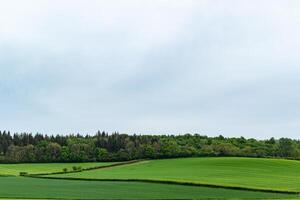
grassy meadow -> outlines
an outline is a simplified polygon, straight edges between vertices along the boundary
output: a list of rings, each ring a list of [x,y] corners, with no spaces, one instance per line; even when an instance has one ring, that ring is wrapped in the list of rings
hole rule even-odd
[[[115,163],[109,162],[91,162],[89,163],[40,163],[20,164],[0,164],[0,175],[19,175],[20,172],[27,172],[30,174],[49,173],[58,172],[62,172],[65,167],[69,170],[67,171],[72,171],[72,167],[74,166],[78,167],[85,168],[100,166],[104,166],[113,164]]]
[[[57,172],[61,172],[63,168],[67,168],[71,171],[73,166],[85,168],[111,165],[116,163],[64,163],[42,164],[0,164],[0,199],[100,199],[117,199],[121,200],[138,199],[221,199],[300,199],[299,194],[295,194],[268,192],[259,191],[254,189],[267,189],[275,191],[289,191],[300,192],[300,162],[288,160],[270,159],[226,157],[227,158],[189,158],[154,160],[146,160],[133,163],[122,163],[123,165],[72,173],[30,177],[31,176],[22,177],[18,176],[21,171],[33,174]],[[214,185],[221,186],[222,188],[205,187],[198,185],[183,185],[186,183],[190,183]],[[159,183],[154,181],[172,181],[167,183]],[[240,187],[238,189],[229,188],[232,186]],[[146,182],[150,180],[155,182]]]
[[[35,178],[11,177],[6,177],[4,178],[0,178],[0,198],[37,199],[49,198],[56,199],[228,199],[226,198],[233,199],[243,198],[250,199],[274,199],[272,198],[290,199],[295,198],[295,195],[282,194],[259,192],[224,189],[209,188],[205,187],[189,186],[174,185],[150,183],[118,182],[101,181],[97,182],[91,181],[80,181],[58,180],[39,179]]]
[[[103,170],[87,171],[78,173],[70,174],[54,175],[61,177],[89,178],[102,179],[135,179],[166,180],[198,183],[228,186],[235,186],[249,188],[268,189],[284,191],[300,191],[300,162],[297,161],[278,159],[244,158],[227,157],[229,158],[194,158],[172,159],[156,160],[144,161],[139,163],[104,169]]]

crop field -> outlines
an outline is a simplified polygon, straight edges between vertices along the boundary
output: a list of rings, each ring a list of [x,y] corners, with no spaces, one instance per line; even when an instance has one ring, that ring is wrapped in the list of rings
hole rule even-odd
[[[184,200],[194,199],[300,199],[298,192],[300,191],[300,162],[295,161],[272,159],[236,158],[229,158],[189,158],[141,161],[134,163],[125,162],[118,166],[113,163],[76,163],[32,164],[12,164],[0,165],[1,174],[6,174],[0,177],[0,199],[88,199],[117,199],[121,200],[138,199],[151,199],[155,200],[162,199],[186,199]],[[79,166],[83,168],[113,165],[106,168],[94,169],[87,171],[43,176],[34,174],[42,173],[61,172],[64,167],[70,169],[74,166]],[[18,175],[20,171],[28,172],[34,176],[20,177]],[[273,191],[260,191],[257,189],[267,189]],[[4,176],[6,175],[14,175],[16,176]],[[278,193],[279,190],[284,193]],[[291,191],[295,193],[287,193]]]
[[[20,172],[27,172],[31,174],[46,173],[58,172],[62,172],[64,167],[68,169],[68,171],[71,171],[73,166],[77,167],[86,168],[92,167],[110,165],[115,163],[109,162],[103,162],[99,163],[95,162],[94,163],[90,162],[92,163],[47,163],[27,164],[0,164],[0,175],[19,175]]]
[[[68,174],[56,175],[60,177],[68,177],[96,179],[136,179],[159,180],[166,180],[217,185],[224,186],[234,186],[247,188],[266,189],[285,191],[300,191],[300,162],[296,161],[275,159],[247,158],[186,158],[182,159],[170,159],[145,161],[138,163],[100,170],[82,172],[73,174]]]
[[[296,197],[293,195],[258,192],[224,189],[220,189],[192,186],[186,186],[162,184],[151,183],[117,182],[104,181],[106,182],[83,181],[53,180],[32,178],[14,177],[7,177],[3,178],[0,178],[0,198],[19,198],[34,199],[36,198],[41,199],[45,198],[62,199],[196,199],[219,198],[250,198],[261,199],[280,198],[289,199]]]

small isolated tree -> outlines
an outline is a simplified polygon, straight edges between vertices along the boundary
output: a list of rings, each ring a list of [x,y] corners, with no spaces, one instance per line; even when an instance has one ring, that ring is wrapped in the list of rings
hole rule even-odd
[[[67,168],[63,168],[63,172],[66,173],[68,172],[68,169]]]
[[[73,171],[82,171],[82,167],[80,166],[74,166],[72,167]]]
[[[82,167],[80,166],[78,166],[77,169],[77,171],[82,171]]]
[[[20,172],[19,175],[21,176],[25,176],[29,174],[26,172]]]

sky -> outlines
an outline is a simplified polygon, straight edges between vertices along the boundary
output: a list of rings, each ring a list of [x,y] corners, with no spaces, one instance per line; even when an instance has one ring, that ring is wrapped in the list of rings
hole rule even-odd
[[[72,133],[93,134],[98,130],[134,134],[173,134],[196,133],[211,136],[223,135],[227,137],[240,137],[264,139],[286,137],[300,139],[300,1],[296,0],[174,0],[112,0],[108,1],[94,0],[0,0],[0,129],[15,132],[26,132],[52,134],[67,134]]]

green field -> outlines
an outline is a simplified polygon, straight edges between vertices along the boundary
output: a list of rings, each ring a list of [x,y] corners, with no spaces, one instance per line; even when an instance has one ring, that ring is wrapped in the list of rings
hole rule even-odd
[[[27,164],[0,164],[0,175],[19,175],[19,172],[27,172],[30,174],[46,173],[55,172],[59,172],[63,171],[63,168],[67,168],[70,172],[71,171],[73,166],[79,166],[83,168],[86,168],[98,166],[102,166],[114,164],[110,162],[104,163],[106,162],[96,163],[98,162],[91,163],[93,162],[89,163],[57,163]]]
[[[300,162],[298,161],[271,159],[249,158],[187,158],[183,159],[171,159],[146,161],[139,163],[104,169],[91,171],[88,171],[72,174],[55,175],[61,177],[89,178],[104,179],[139,179],[162,180],[166,180],[210,184],[226,186],[234,186],[250,188],[268,189],[286,191],[300,191]]]
[[[65,174],[60,174],[36,177],[19,177],[18,174],[22,171],[32,174],[56,172],[61,172],[63,168],[68,168],[70,171],[73,166],[80,166],[84,168],[99,166],[107,166],[115,163],[64,163],[42,164],[1,164],[0,166],[0,199],[97,199],[127,199],[199,199],[300,199],[300,196],[296,194],[283,194],[268,192],[243,190],[242,188],[259,189],[265,189],[281,191],[300,191],[300,162],[288,160],[247,158],[229,158],[186,158],[142,161],[135,163],[121,163],[124,165]],[[224,188],[219,188],[185,185],[185,183],[190,183],[216,185]],[[144,182],[148,180],[157,181],[172,181],[167,184]],[[230,186],[240,187],[240,189],[229,189]],[[80,179],[78,180],[66,180],[70,178]],[[1,176],[1,175],[18,175],[16,176]],[[61,178],[59,179],[47,179],[50,178]]]
[[[258,198],[262,199],[279,198],[289,199],[296,197],[293,195],[244,191],[224,189],[218,189],[193,186],[186,186],[162,184],[148,183],[136,183],[132,182],[128,183],[124,182],[111,182],[107,181],[103,182],[85,181],[51,180],[45,179],[28,178],[16,177],[9,177],[3,178],[0,178],[0,198],[22,198],[33,199],[37,198],[41,199],[45,198],[70,199],[188,199],[227,198]]]

